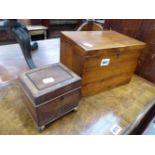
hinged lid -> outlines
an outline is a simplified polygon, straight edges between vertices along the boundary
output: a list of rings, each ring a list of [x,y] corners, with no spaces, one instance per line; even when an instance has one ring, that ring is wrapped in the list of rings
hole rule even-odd
[[[66,67],[63,65],[59,63],[57,63],[51,65],[35,69],[33,69],[25,73],[21,74],[19,79],[27,94],[36,106],[37,105],[47,101],[59,96],[66,92],[80,87],[80,80],[82,79]]]
[[[63,37],[63,36],[67,37],[69,41],[77,45],[81,48],[84,49],[85,55],[86,53],[88,54],[95,50],[99,50],[110,49],[118,48],[117,49],[126,47],[143,48],[145,44],[145,43],[142,42],[127,36],[114,31],[65,31],[61,32],[61,37]]]

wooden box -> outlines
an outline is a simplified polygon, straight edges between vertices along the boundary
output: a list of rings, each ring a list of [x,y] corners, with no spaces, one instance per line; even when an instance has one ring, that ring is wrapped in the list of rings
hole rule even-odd
[[[93,95],[100,92],[129,82],[136,68],[139,56],[141,52],[145,45],[146,44],[142,42],[121,34],[114,31],[73,31],[75,32],[69,31],[61,32],[61,49],[60,58],[61,62],[77,74],[82,77],[82,96],[86,96]]]
[[[49,66],[47,66],[40,68],[34,69],[20,75],[19,80],[22,87],[25,95],[28,100],[28,102],[26,102],[26,105],[37,125],[39,129],[44,129],[45,125],[46,125],[67,113],[73,110],[77,109],[78,105],[79,105],[81,86],[81,78],[75,74],[63,65],[59,63],[57,63]]]

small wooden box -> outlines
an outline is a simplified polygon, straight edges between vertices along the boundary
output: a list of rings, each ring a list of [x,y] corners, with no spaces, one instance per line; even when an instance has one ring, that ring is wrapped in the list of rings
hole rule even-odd
[[[77,74],[82,77],[82,96],[86,96],[93,95],[100,92],[129,82],[136,68],[137,64],[141,51],[146,44],[142,42],[121,34],[114,31],[82,31],[66,32],[61,32],[61,49],[60,58],[61,62]]]
[[[63,65],[59,63],[58,63],[47,66],[40,68],[34,69],[20,75],[19,78],[20,83],[28,100],[28,102],[26,102],[26,105],[37,125],[39,129],[44,129],[45,125],[46,125],[67,113],[77,108],[79,104],[81,87],[81,78],[75,74]]]

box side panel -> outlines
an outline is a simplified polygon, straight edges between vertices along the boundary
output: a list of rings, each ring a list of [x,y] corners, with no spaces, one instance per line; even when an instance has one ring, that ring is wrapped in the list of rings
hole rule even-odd
[[[63,34],[61,34],[60,56],[60,62],[66,66],[70,69],[77,74],[82,77],[83,68],[84,60],[84,56],[80,53],[82,53],[82,49],[78,48],[78,47],[67,40],[67,37],[63,36]]]
[[[25,100],[25,103],[24,101],[26,108],[27,106],[27,109],[32,117],[37,124],[38,122],[38,118],[35,107],[34,108],[34,104],[29,95],[28,93],[27,95],[27,90],[25,88],[22,84],[21,82],[20,85],[22,91],[22,95]]]
[[[28,79],[26,77],[25,79],[25,74],[21,74],[23,75],[20,75],[18,79],[19,79],[19,81],[20,85],[23,90],[27,95],[27,97],[28,95],[30,99],[34,104],[35,101],[33,93],[34,87],[34,85],[32,88],[32,85]]]

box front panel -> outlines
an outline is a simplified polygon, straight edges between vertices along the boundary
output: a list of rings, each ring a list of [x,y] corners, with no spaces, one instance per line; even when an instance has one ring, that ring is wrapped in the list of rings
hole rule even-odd
[[[57,119],[65,114],[69,112],[79,105],[80,95],[80,89],[78,89],[74,91],[58,98],[52,101],[49,101],[48,103],[41,105],[38,107],[37,106],[37,111],[39,126],[45,125]]]
[[[118,50],[115,51],[117,52],[106,51],[101,53],[101,54],[94,57],[88,57],[86,62],[85,63],[84,72],[82,82],[82,95],[85,96],[93,95],[100,92],[129,82],[136,68],[139,56],[140,56],[140,51],[138,50],[131,50],[125,51],[127,50],[122,50],[118,52]]]
[[[107,80],[101,80],[86,84],[82,86],[82,96],[87,96],[94,95],[103,91],[105,91],[118,86],[129,83],[131,79],[133,73],[129,73],[131,74],[127,74],[121,75],[106,79]]]
[[[89,83],[106,79],[121,75],[129,75],[131,72],[131,74],[135,71],[140,53],[140,51],[136,50],[137,51],[132,51],[128,50],[130,51],[122,51],[118,53],[117,51],[112,53],[111,51],[107,52],[108,51],[103,51],[100,55],[92,57],[88,57],[85,62],[83,74],[82,85],[88,84]]]

